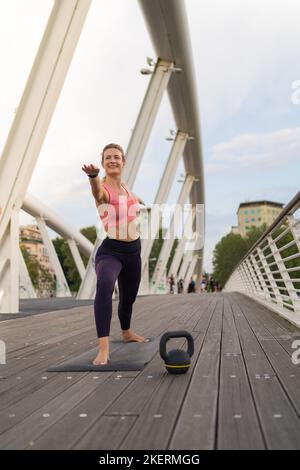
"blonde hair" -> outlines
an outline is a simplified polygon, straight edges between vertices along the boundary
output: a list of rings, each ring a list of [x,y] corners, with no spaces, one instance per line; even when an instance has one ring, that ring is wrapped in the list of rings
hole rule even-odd
[[[104,157],[104,153],[107,149],[112,148],[118,149],[121,153],[122,157],[122,159],[125,163],[125,154],[123,149],[119,144],[112,143],[108,144],[103,148],[103,149],[101,153],[101,161],[103,165]],[[106,176],[104,176],[102,180],[103,181],[107,180],[106,179]]]

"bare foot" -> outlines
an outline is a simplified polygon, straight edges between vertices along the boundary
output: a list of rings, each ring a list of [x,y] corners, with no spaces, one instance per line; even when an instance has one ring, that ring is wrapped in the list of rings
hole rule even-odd
[[[125,342],[138,342],[143,343],[151,341],[149,340],[151,339],[135,334],[129,330],[125,332],[122,332],[123,340]]]
[[[105,365],[109,363],[109,352],[104,350],[105,351],[99,350],[97,357],[94,359],[93,364],[96,365]]]

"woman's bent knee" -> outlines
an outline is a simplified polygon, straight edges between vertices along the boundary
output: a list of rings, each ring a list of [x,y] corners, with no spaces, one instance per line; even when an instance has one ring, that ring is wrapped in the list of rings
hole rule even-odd
[[[105,292],[109,291],[108,292],[113,290],[116,280],[112,278],[103,278],[97,280],[97,290],[103,291]]]

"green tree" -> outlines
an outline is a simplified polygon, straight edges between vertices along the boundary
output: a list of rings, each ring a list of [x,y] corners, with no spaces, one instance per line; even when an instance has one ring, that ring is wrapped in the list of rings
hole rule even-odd
[[[173,274],[175,277],[175,273],[173,273],[169,272],[170,267],[178,244],[178,240],[176,237],[173,243],[172,247],[167,264],[167,271],[169,275]]]
[[[163,228],[161,227],[160,226],[158,236],[159,237],[154,240],[149,258],[150,259],[149,264],[149,279],[151,279],[153,275],[161,250],[162,246],[164,242],[163,233]],[[168,273],[175,253],[176,248],[178,244],[178,240],[179,239],[175,238],[172,247],[167,263],[166,269]],[[169,274],[173,274],[175,277],[175,273],[169,273]]]
[[[252,227],[248,232],[246,237],[240,236],[242,235],[230,233],[222,237],[220,241],[216,245],[213,252],[213,272],[212,274],[215,280],[217,280],[224,286],[230,275],[243,257],[265,231],[267,227],[265,223],[258,227]]]
[[[230,274],[241,259],[247,251],[247,244],[245,239],[239,235],[230,233],[229,235],[223,236],[219,242],[216,245],[213,252],[213,275],[214,279],[219,281],[223,287]]]
[[[57,237],[52,240],[54,246],[67,281],[69,287],[72,292],[78,292],[81,283],[81,279],[76,266],[68,244],[62,237]],[[96,226],[90,226],[80,229],[80,232],[90,241],[94,244],[97,237]],[[85,266],[86,267],[88,263],[88,257],[80,253],[82,259]]]

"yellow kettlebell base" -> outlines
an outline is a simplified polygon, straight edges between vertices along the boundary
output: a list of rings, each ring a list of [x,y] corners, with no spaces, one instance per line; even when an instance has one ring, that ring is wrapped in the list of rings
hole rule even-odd
[[[190,367],[190,364],[186,365],[171,365],[165,364],[166,367],[171,368],[186,368]]]

